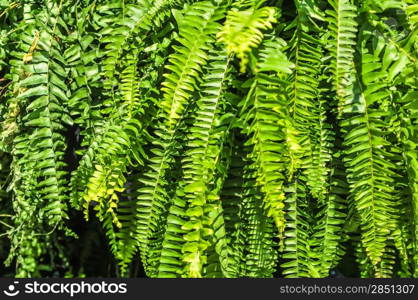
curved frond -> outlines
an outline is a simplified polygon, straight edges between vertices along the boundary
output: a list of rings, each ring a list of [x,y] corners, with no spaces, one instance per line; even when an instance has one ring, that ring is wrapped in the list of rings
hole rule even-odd
[[[276,15],[276,10],[272,7],[263,7],[261,8],[253,7],[246,10],[240,10],[233,8],[228,12],[227,17],[222,29],[217,36],[219,42],[225,43],[227,52],[229,54],[236,54],[240,61],[240,68],[241,72],[245,72],[248,61],[249,63],[248,55],[252,48],[256,48],[262,41],[264,36],[262,30],[264,30],[272,28],[272,23],[276,22],[275,13]]]
[[[340,115],[346,99],[353,96],[350,87],[352,84],[353,73],[355,72],[352,63],[354,56],[356,41],[357,24],[356,19],[357,15],[356,10],[356,6],[352,4],[351,0],[330,0],[329,2],[333,9],[327,11],[328,16],[327,20],[331,31],[331,40],[330,49],[332,56],[330,70],[333,75],[332,83],[338,98],[338,110]]]
[[[39,234],[65,228],[64,221],[67,217],[66,172],[63,159],[66,146],[64,134],[64,123],[71,124],[71,120],[66,109],[68,100],[65,81],[67,74],[61,46],[56,39],[62,38],[65,30],[60,22],[61,7],[53,3],[48,3],[48,13],[43,12],[39,15],[33,18],[33,23],[20,34],[21,42],[15,52],[16,60],[21,60],[17,67],[21,71],[12,78],[13,82],[11,96],[16,99],[9,102],[15,109],[14,123],[19,134],[13,136],[11,143],[11,153],[13,157],[11,187],[18,200],[14,205],[15,215],[14,219],[15,225],[19,229],[14,232],[12,247],[16,247],[18,243],[26,243],[26,247],[11,253],[11,257],[16,256],[18,261],[19,276],[28,276],[37,271],[36,257],[30,255],[31,251],[40,254],[45,251],[46,243],[40,241],[32,251],[27,230],[35,230]],[[47,216],[42,219],[37,216]],[[10,123],[6,125],[10,129]]]
[[[173,162],[173,157],[176,151],[176,135],[184,114],[198,82],[202,68],[208,58],[208,46],[214,42],[214,37],[220,27],[216,21],[222,18],[223,10],[209,2],[197,2],[184,11],[183,18],[179,25],[180,33],[178,39],[180,46],[174,46],[175,52],[169,57],[169,63],[165,68],[170,72],[163,75],[166,79],[163,84],[164,99],[161,104],[162,110],[159,116],[159,122],[155,133],[158,138],[155,142],[154,147],[151,151],[154,155],[149,161],[150,170],[144,173],[140,180],[144,185],[138,192],[138,204],[141,208],[139,218],[139,237],[141,250],[147,257],[150,250],[150,242],[153,234],[161,229],[163,220],[168,208],[169,200],[164,189],[167,184],[165,177],[166,171]],[[160,241],[155,247],[160,248]]]
[[[385,80],[386,73],[381,64],[376,58],[369,54],[363,54],[362,59],[362,83],[358,83],[357,97],[346,104],[344,111],[347,115],[341,125],[348,129],[344,143],[346,148],[345,155],[350,191],[355,201],[363,226],[362,242],[371,261],[376,266],[381,260],[387,245],[386,238],[393,229],[393,220],[397,214],[394,210],[393,203],[396,198],[394,187],[396,165],[393,162],[393,154],[384,148],[389,147],[388,136],[388,129],[380,118],[388,114],[379,106],[387,101],[389,94],[385,89],[386,85]]]

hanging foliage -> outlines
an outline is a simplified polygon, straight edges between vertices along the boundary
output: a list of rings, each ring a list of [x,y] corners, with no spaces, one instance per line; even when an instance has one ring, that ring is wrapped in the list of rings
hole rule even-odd
[[[4,267],[2,276],[29,277],[53,276],[80,277],[86,276],[211,277],[328,277],[337,272],[353,277],[418,277],[418,5],[415,0],[296,0],[292,1],[272,0],[155,0],[0,0],[0,257]]]

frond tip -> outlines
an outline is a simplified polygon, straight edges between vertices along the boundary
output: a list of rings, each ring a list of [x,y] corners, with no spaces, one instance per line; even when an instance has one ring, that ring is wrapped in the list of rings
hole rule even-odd
[[[252,49],[257,47],[262,41],[264,35],[262,31],[268,29],[272,28],[272,24],[276,22],[276,9],[273,7],[263,7],[258,9],[254,7],[246,10],[239,10],[235,8],[232,9],[228,12],[226,20],[221,31],[217,35],[219,42],[225,43],[227,52],[229,54],[236,54],[240,61],[240,71],[244,72],[249,61],[248,54]]]

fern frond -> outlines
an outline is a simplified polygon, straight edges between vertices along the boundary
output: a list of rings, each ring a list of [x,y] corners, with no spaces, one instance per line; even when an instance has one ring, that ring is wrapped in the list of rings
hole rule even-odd
[[[240,71],[244,72],[249,61],[248,56],[249,52],[254,48],[256,48],[262,42],[264,35],[262,31],[268,29],[272,28],[272,24],[276,22],[276,11],[274,7],[265,7],[259,8],[253,7],[246,10],[240,10],[233,8],[228,11],[227,17],[222,29],[217,35],[218,41],[225,44],[228,55],[236,54],[240,61]]]
[[[214,36],[217,32],[219,27],[217,21],[223,17],[223,10],[209,2],[203,1],[194,4],[187,9],[179,26],[180,31],[178,39],[180,46],[174,47],[175,52],[169,57],[169,63],[166,68],[171,72],[164,75],[166,79],[163,85],[164,99],[161,105],[162,110],[159,116],[160,121],[156,127],[156,134],[159,140],[155,142],[155,147],[150,151],[154,154],[150,161],[150,169],[139,179],[144,185],[138,192],[138,204],[141,209],[139,217],[139,238],[141,250],[147,257],[150,250],[150,239],[153,233],[158,232],[161,228],[163,220],[157,221],[160,217],[164,219],[169,201],[164,187],[168,185],[164,176],[173,161],[173,156],[176,151],[176,135],[189,101],[192,99],[192,94],[200,77],[201,68],[206,62],[208,58],[207,50],[209,45],[214,42]]]
[[[245,236],[249,233],[245,229],[244,215],[245,211],[244,207],[243,190],[244,183],[243,174],[243,169],[244,163],[243,158],[248,155],[243,151],[244,147],[235,132],[231,138],[234,142],[232,145],[230,163],[228,175],[223,185],[221,196],[227,241],[229,247],[230,253],[229,257],[232,263],[228,264],[227,274],[234,278],[245,276],[245,258],[244,254],[245,242],[249,239]]]
[[[137,220],[136,216],[137,212],[136,191],[134,184],[137,178],[137,174],[131,174],[132,170],[128,170],[127,180],[124,187],[124,191],[119,196],[118,206],[116,212],[117,217],[120,227],[116,229],[114,222],[112,222],[113,230],[115,233],[115,251],[113,252],[119,264],[121,276],[129,276],[130,266],[136,255],[139,248],[138,240],[136,236],[137,228]],[[140,258],[142,260],[141,255]]]
[[[154,26],[160,26],[169,15],[169,11],[173,6],[182,2],[178,0],[158,0],[156,1],[142,0],[139,3],[129,4],[124,7],[121,3],[118,11],[113,20],[112,29],[105,27],[103,31],[105,47],[104,48],[104,56],[105,56],[103,69],[106,79],[104,84],[105,88],[110,89],[114,94],[114,90],[118,85],[118,76],[119,68],[125,69],[130,64],[125,60],[125,56],[132,54],[132,44],[139,45],[142,43],[144,38]],[[127,14],[123,18],[119,14]]]
[[[216,175],[217,164],[220,158],[223,141],[228,132],[223,123],[231,117],[225,111],[225,97],[223,93],[226,83],[226,77],[229,60],[221,50],[210,54],[208,67],[204,69],[207,75],[203,76],[202,83],[202,95],[196,103],[197,109],[192,128],[190,130],[189,144],[185,153],[185,158],[182,163],[183,172],[182,195],[188,205],[184,215],[184,221],[181,227],[185,234],[183,243],[178,243],[183,251],[183,263],[178,261],[177,265],[184,265],[182,270],[176,271],[186,277],[202,277],[204,267],[207,261],[207,248],[213,242],[216,234],[220,234],[224,225],[219,198],[219,183],[215,184],[217,180]],[[163,251],[159,269],[167,269],[163,264],[175,261],[182,255]],[[219,252],[218,254],[223,263],[227,265],[227,259]],[[220,249],[220,245],[215,245],[215,252]],[[216,232],[214,229],[215,222],[221,222],[217,225]],[[223,242],[223,236],[216,242]],[[160,272],[160,277],[168,274],[161,273]],[[171,216],[169,211],[168,218]],[[165,255],[170,255],[170,258]]]
[[[381,262],[375,267],[375,271],[374,276],[378,278],[391,278],[393,277],[395,261],[395,250],[393,246],[393,241],[389,241],[388,245],[383,253]]]
[[[111,213],[114,217],[114,222],[119,225],[114,210],[117,206],[118,197],[116,193],[122,192],[125,181],[124,175],[127,165],[125,161],[132,144],[130,136],[121,127],[115,126],[110,128],[102,142],[97,150],[97,159],[93,168],[93,172],[89,179],[83,196],[84,200],[83,205],[85,209],[86,219],[88,219],[88,210],[90,205],[94,206],[100,216],[104,216],[105,212]],[[108,207],[107,211],[103,210],[104,207]]]
[[[312,259],[313,255],[310,243],[312,213],[308,201],[306,189],[302,181],[304,176],[299,175],[294,178],[292,182],[288,184],[286,191],[288,194],[285,201],[286,221],[286,226],[284,234],[284,244],[282,257],[284,261],[281,265],[283,276],[290,278],[299,277],[319,277],[318,271],[315,267],[315,260]]]
[[[64,176],[66,172],[62,170],[65,165],[62,161],[65,148],[65,140],[60,132],[63,128],[60,120],[65,119],[71,122],[64,108],[67,98],[64,91],[66,86],[63,81],[66,75],[65,71],[61,64],[63,64],[63,58],[60,54],[59,47],[53,38],[53,34],[42,31],[38,37],[43,41],[38,47],[42,47],[24,67],[31,75],[19,82],[20,92],[17,97],[22,101],[27,103],[31,101],[25,108],[27,113],[22,119],[23,125],[27,132],[26,139],[15,138],[13,154],[21,157],[18,162],[25,169],[30,168],[40,173],[36,176],[40,181],[37,186],[43,199],[51,201],[50,208],[54,213],[51,214],[50,225],[54,224],[66,217],[64,200],[66,199],[64,191]],[[52,54],[55,60],[51,59]]]
[[[241,113],[241,117],[248,126],[244,126],[243,132],[251,137],[246,144],[253,146],[253,150],[249,157],[254,161],[254,167],[257,171],[257,183],[265,196],[264,201],[268,216],[272,217],[281,236],[285,223],[283,210],[284,206],[283,202],[285,198],[283,189],[283,185],[285,178],[285,174],[288,170],[286,164],[289,160],[289,149],[296,148],[300,146],[286,136],[288,131],[292,131],[291,122],[287,115],[286,99],[284,95],[284,87],[286,85],[281,78],[286,73],[291,72],[292,64],[288,61],[284,54],[280,52],[278,41],[275,42],[276,46],[272,47],[266,42],[266,48],[260,52],[259,73],[257,74],[247,98],[242,105]],[[279,72],[273,75],[267,73],[272,70]]]
[[[79,128],[83,146],[89,146],[97,127],[101,124],[103,117],[98,108],[103,100],[100,91],[103,87],[101,74],[100,55],[97,50],[100,46],[100,42],[94,31],[91,27],[100,26],[96,20],[97,14],[107,12],[102,5],[96,7],[95,2],[88,1],[79,6],[73,6],[69,2],[65,8],[71,12],[64,21],[73,26],[77,29],[65,39],[65,45],[66,49],[64,55],[69,72],[69,85],[70,93],[68,102],[69,112],[75,123]],[[76,152],[79,154],[84,154],[84,147]]]
[[[142,135],[146,124],[140,123],[137,119],[133,118],[126,121],[118,125],[114,125],[109,128],[101,139],[100,144],[95,147],[95,156],[93,161],[86,159],[86,163],[91,163],[91,170],[89,174],[84,173],[77,173],[85,175],[86,185],[85,189],[79,192],[75,191],[79,197],[82,197],[86,219],[88,219],[89,206],[93,206],[97,216],[104,224],[112,250],[116,258],[120,261],[122,274],[125,274],[126,267],[135,252],[124,253],[125,246],[120,239],[125,237],[126,225],[130,228],[135,227],[130,223],[136,220],[135,214],[130,214],[127,216],[126,206],[131,207],[135,207],[135,200],[126,201],[122,201],[123,206],[119,208],[120,196],[125,190],[127,167],[132,166],[143,165],[142,146],[136,139]],[[109,223],[111,219],[113,225]]]
[[[56,229],[65,229],[64,221],[67,217],[66,173],[63,159],[66,146],[65,139],[63,135],[65,123],[72,124],[66,109],[68,99],[66,93],[66,87],[65,80],[67,75],[61,46],[57,39],[62,39],[65,28],[61,28],[60,17],[61,7],[53,3],[47,3],[48,13],[44,10],[39,16],[33,17],[33,23],[20,34],[21,42],[15,54],[17,60],[23,62],[17,65],[20,70],[13,79],[13,94],[20,108],[17,120],[19,135],[13,136],[11,154],[13,155],[11,188],[18,200],[14,206],[15,214],[14,221],[19,229],[14,232],[12,247],[19,243],[27,244],[9,257],[17,256],[20,276],[27,276],[37,271],[36,260],[45,250],[47,238],[39,238],[38,244],[31,250],[31,244],[25,236],[29,228],[41,235]],[[25,258],[34,262],[25,264]]]
[[[138,48],[131,55],[127,55],[126,60],[130,63],[121,73],[121,82],[118,90],[120,101],[117,111],[109,115],[107,119],[95,122],[90,126],[86,126],[84,133],[89,144],[88,148],[82,151],[83,155],[80,160],[78,168],[73,173],[70,181],[71,191],[70,196],[71,204],[77,209],[82,205],[84,192],[89,178],[93,175],[94,165],[101,155],[109,160],[110,156],[105,150],[111,140],[110,134],[114,134],[118,131],[125,135],[129,135],[129,142],[131,146],[147,134],[146,130],[154,115],[155,108],[151,94],[155,91],[147,88],[149,84],[157,84],[157,80],[153,76],[154,64],[146,64],[140,72],[138,65],[138,61],[142,57],[138,52],[143,48]],[[127,157],[131,161],[125,160],[125,164],[135,160],[142,161],[143,154],[134,156],[130,155],[137,153],[138,149],[132,149]],[[156,56],[160,55],[160,51],[156,51]],[[135,121],[141,119],[141,124]],[[126,153],[126,144],[123,148]]]
[[[401,107],[400,109],[402,122],[402,131],[401,138],[403,151],[403,155],[406,166],[407,173],[411,200],[411,211],[413,226],[413,232],[412,236],[413,244],[414,270],[414,276],[418,275],[418,157],[417,153],[418,135],[417,137],[418,129],[418,112],[415,107],[418,99],[418,91],[415,89],[411,89],[400,98],[399,100]]]
[[[321,99],[316,107],[317,121],[312,126],[316,134],[312,134],[312,153],[310,158],[308,170],[306,171],[307,179],[311,195],[320,202],[329,194],[327,185],[323,183],[327,181],[331,172],[332,150],[334,146],[334,133],[327,117],[327,105],[325,99]],[[319,97],[325,97],[322,93]]]
[[[328,16],[327,20],[329,24],[328,28],[331,30],[331,39],[330,49],[332,57],[330,68],[330,70],[333,74],[332,83],[338,99],[338,110],[340,115],[346,99],[352,97],[352,93],[350,87],[352,84],[352,80],[354,69],[352,63],[355,51],[354,47],[356,43],[357,22],[356,21],[357,11],[356,6],[352,4],[351,0],[330,0],[329,2],[333,9],[327,11]]]
[[[323,43],[317,28],[318,26],[313,20],[311,15],[315,10],[316,4],[302,0],[296,2],[297,9],[299,14],[295,20],[296,28],[291,41],[290,40],[291,50],[290,60],[295,64],[294,72],[289,77],[288,93],[291,95],[290,99],[289,110],[293,120],[295,128],[299,134],[299,138],[298,143],[300,144],[301,152],[300,166],[304,171],[305,178],[311,194],[315,197],[319,198],[323,198],[325,193],[324,187],[322,183],[326,180],[329,169],[328,165],[329,157],[325,154],[329,152],[330,144],[326,142],[328,127],[327,121],[324,117],[324,103],[319,89],[320,83],[322,51]]]
[[[349,130],[345,136],[345,159],[350,187],[350,191],[355,201],[363,226],[362,242],[371,261],[376,266],[381,260],[387,245],[386,237],[393,229],[390,224],[393,224],[394,216],[397,215],[393,208],[393,203],[396,198],[393,184],[396,177],[396,166],[393,162],[393,155],[384,148],[390,145],[387,139],[387,127],[380,119],[388,114],[378,106],[387,101],[388,93],[385,89],[385,73],[380,63],[371,54],[363,54],[362,59],[362,74],[363,83],[359,83],[358,98],[354,98],[351,102],[347,102],[344,111],[347,115],[341,125]]]
[[[225,97],[223,93],[225,89],[229,60],[223,51],[217,51],[209,57],[209,66],[206,70],[207,74],[203,77],[202,90],[202,96],[197,102],[197,110],[194,125],[190,130],[190,140],[188,149],[185,153],[186,157],[183,161],[184,179],[186,183],[184,190],[188,205],[188,210],[186,211],[187,223],[200,223],[191,229],[186,230],[184,249],[190,249],[184,251],[183,260],[185,264],[183,277],[201,277],[204,263],[207,258],[206,249],[211,242],[215,233],[211,227],[216,219],[219,220],[221,207],[219,196],[220,187],[216,177],[216,170],[222,151],[222,146],[228,133],[228,129],[224,124],[233,116],[225,111]]]
[[[348,186],[346,182],[346,175],[342,163],[341,158],[336,155],[332,159],[333,169],[329,181],[330,186],[328,196],[323,202],[319,204],[319,212],[314,218],[318,220],[314,226],[314,232],[311,238],[317,240],[318,244],[316,249],[313,250],[317,252],[318,263],[317,267],[321,277],[325,277],[329,276],[330,270],[336,267],[343,253],[341,245],[343,238],[343,227],[347,214],[347,204],[346,197],[348,193]]]
[[[273,238],[277,234],[272,221],[267,216],[263,207],[263,202],[262,195],[258,189],[256,184],[256,176],[254,171],[251,167],[247,165],[244,170],[243,201],[243,215],[242,217],[244,237],[245,235],[244,265],[243,276],[254,278],[267,278],[272,277],[275,271],[277,258],[277,251],[276,247],[277,243]]]

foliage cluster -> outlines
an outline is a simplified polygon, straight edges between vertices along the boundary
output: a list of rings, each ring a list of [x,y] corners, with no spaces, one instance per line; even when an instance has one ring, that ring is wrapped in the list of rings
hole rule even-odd
[[[0,0],[0,238],[1,276],[51,276],[246,277],[327,277],[337,272],[352,277],[418,277],[418,5],[416,0],[105,0]]]

